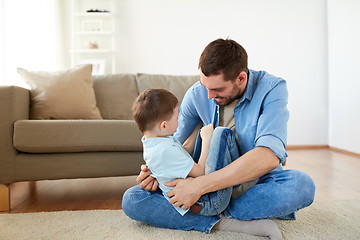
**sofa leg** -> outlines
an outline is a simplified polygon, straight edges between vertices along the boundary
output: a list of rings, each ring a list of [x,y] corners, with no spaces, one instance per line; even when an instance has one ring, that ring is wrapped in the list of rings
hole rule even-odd
[[[9,211],[10,209],[10,187],[6,185],[0,184],[0,211]]]

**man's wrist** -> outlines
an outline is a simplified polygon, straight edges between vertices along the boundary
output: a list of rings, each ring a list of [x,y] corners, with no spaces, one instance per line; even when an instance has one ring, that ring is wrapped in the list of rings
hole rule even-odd
[[[209,192],[211,192],[207,190],[208,186],[208,184],[206,184],[205,177],[207,175],[203,175],[195,178],[194,177],[195,184],[197,187],[199,191],[200,195],[203,195]]]

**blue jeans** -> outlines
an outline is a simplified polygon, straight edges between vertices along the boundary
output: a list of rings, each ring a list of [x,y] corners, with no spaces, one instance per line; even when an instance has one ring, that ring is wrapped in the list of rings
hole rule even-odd
[[[296,170],[283,170],[280,164],[278,168],[261,177],[255,186],[251,188],[239,197],[231,200],[224,213],[227,217],[242,220],[250,220],[266,218],[272,218],[295,219],[295,212],[311,204],[314,198],[315,188],[313,181],[307,174]],[[220,219],[219,215],[211,216],[200,215],[189,212],[182,217],[176,210],[163,196],[161,191],[149,192],[142,189],[137,185],[127,190],[124,194],[122,203],[122,207],[124,211],[130,218],[156,226],[164,228],[184,230],[192,230],[192,229],[209,233],[211,229]]]
[[[221,169],[229,164],[240,156],[235,136],[232,130],[222,127],[215,127],[211,140],[210,146],[206,163],[205,168],[205,174],[208,174],[217,170]],[[221,214],[226,208],[229,204],[231,198],[233,186],[223,189],[203,195],[196,204],[202,207],[200,214],[207,216],[212,216]],[[223,161],[218,161],[219,158]]]

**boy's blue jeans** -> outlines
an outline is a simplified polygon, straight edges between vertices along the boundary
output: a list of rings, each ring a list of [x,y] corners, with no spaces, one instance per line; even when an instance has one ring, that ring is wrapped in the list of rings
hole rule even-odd
[[[295,212],[300,209],[310,205],[314,200],[315,187],[311,178],[306,174],[300,171],[294,170],[283,170],[281,164],[278,168],[261,177],[255,186],[251,188],[238,198],[231,199],[224,212],[227,217],[231,217],[242,220],[250,220],[266,218],[274,218],[295,219]],[[132,219],[160,227],[183,230],[190,230],[192,229],[209,233],[211,229],[219,220],[221,216],[205,216],[196,214],[189,212],[182,217],[177,211],[163,196],[161,190],[150,192],[142,189],[137,185],[127,190],[124,194],[122,204],[124,212]],[[203,199],[206,196],[213,196],[222,190],[202,196]],[[229,163],[220,163],[216,168],[227,165]],[[214,131],[214,140],[217,139],[218,132]],[[219,152],[225,154],[226,151],[220,147]],[[215,165],[209,166],[209,172]],[[222,209],[223,205],[214,209]],[[214,155],[209,150],[209,156]],[[217,158],[220,160],[225,160],[222,158]],[[212,199],[217,199],[216,195]]]
[[[205,174],[208,174],[217,170],[221,169],[229,164],[233,161],[240,157],[239,151],[236,140],[235,135],[231,129],[222,127],[218,127],[214,129],[214,131],[211,140],[210,146],[206,163],[205,168]],[[231,198],[233,186],[228,188],[209,193],[202,196],[201,197],[196,204],[202,207],[200,214],[207,216],[212,216],[221,214],[226,208],[229,204]],[[221,161],[217,160],[221,159]]]

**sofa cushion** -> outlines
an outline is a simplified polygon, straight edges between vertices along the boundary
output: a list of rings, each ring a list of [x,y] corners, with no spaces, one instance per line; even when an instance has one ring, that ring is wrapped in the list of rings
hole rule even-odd
[[[30,119],[102,119],[99,110],[96,105],[96,100],[93,87],[92,73],[92,65],[82,65],[66,71],[52,72],[37,71],[39,72],[29,71],[19,68],[17,70],[22,79],[30,85],[31,89],[31,96]]]
[[[133,120],[20,120],[15,122],[13,142],[15,147],[18,151],[30,153],[50,153],[73,152],[113,151],[142,151],[142,145],[141,140],[142,134],[137,127]]]
[[[97,105],[98,106],[102,116],[105,119],[110,119],[129,120],[133,119],[131,108],[133,103],[138,95],[138,92],[136,82],[136,76],[132,74],[109,74],[111,75],[95,76],[93,77],[95,94],[96,95]]]
[[[178,99],[180,104],[187,90],[196,82],[200,80],[199,75],[189,76],[164,75],[141,74],[137,74],[137,81],[138,89],[139,93],[148,88],[162,88],[167,90],[173,93]]]

